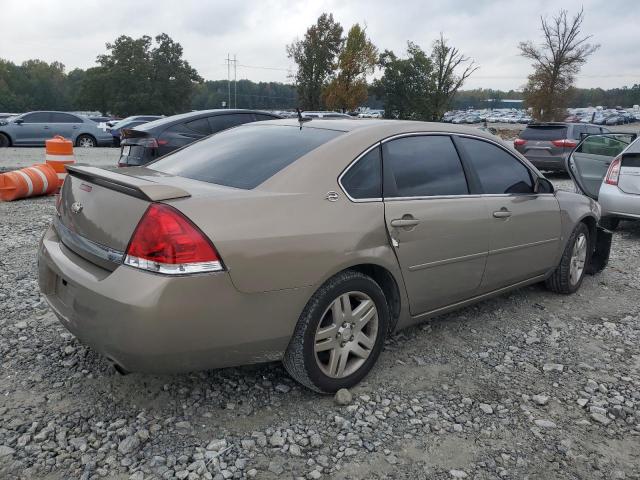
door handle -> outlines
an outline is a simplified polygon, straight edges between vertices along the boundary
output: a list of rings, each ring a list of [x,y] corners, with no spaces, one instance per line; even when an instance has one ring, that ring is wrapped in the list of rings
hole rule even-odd
[[[511,216],[512,214],[512,212],[511,212],[505,208],[502,209],[497,211],[494,211],[493,213],[493,217],[498,218],[507,218]]]
[[[401,219],[395,219],[391,220],[390,225],[393,227],[400,227],[398,228],[406,227],[410,227],[418,225],[420,223],[419,220],[411,218],[403,218]]]
[[[49,130],[51,128],[47,126],[44,126],[43,129],[45,129]]]

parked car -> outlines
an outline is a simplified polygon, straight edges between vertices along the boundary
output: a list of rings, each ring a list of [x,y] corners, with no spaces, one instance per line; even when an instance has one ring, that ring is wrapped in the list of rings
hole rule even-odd
[[[11,113],[3,112],[1,113],[0,114],[0,121],[13,117],[20,115],[16,113]]]
[[[279,116],[268,112],[248,110],[217,109],[192,112],[173,116],[150,122],[133,129],[125,129],[124,138],[121,144],[121,155],[117,165],[122,167],[143,165],[177,149],[217,132],[246,123],[265,120],[271,120],[280,118]]]
[[[303,117],[317,119],[351,119],[354,118],[346,114],[341,113],[332,111],[305,111],[301,112]],[[372,118],[371,116],[367,118]]]
[[[122,139],[122,129],[131,129],[149,122],[163,118],[162,116],[152,115],[144,115],[142,116],[133,116],[127,117],[115,123],[110,127],[106,128],[108,132],[110,132],[113,138],[112,142],[114,146],[119,147]]]
[[[421,122],[353,120],[317,121],[280,120],[243,125],[211,136],[161,158],[146,167],[100,169],[86,166],[70,166],[56,214],[39,247],[39,286],[63,325],[80,339],[112,360],[121,371],[169,372],[195,370],[282,359],[289,373],[308,388],[328,393],[357,384],[374,365],[389,333],[442,313],[529,284],[544,282],[553,291],[568,294],[579,290],[584,274],[605,267],[611,233],[595,227],[600,216],[597,201],[576,193],[556,190],[526,159],[475,128]]]
[[[566,159],[572,149],[576,147],[583,135],[605,133],[609,131],[605,128],[590,124],[574,123],[551,123],[532,123],[527,126],[514,141],[514,148],[521,153],[538,168],[542,170],[564,171]]]
[[[613,230],[618,226],[620,219],[640,220],[640,141],[635,134],[607,134],[588,136],[580,143],[567,160],[567,168],[579,191],[599,202],[602,210],[601,224],[605,227]]]
[[[0,147],[17,146],[43,146],[46,140],[59,135],[71,140],[75,146],[82,147],[111,146],[112,140],[111,135],[99,129],[96,123],[87,118],[65,112],[49,111],[33,111],[9,118],[0,125]]]

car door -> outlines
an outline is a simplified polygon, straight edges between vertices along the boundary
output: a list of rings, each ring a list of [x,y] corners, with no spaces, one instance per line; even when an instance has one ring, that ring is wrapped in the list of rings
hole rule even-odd
[[[480,196],[470,190],[463,167],[450,135],[410,135],[383,142],[383,193],[385,208],[385,220],[390,238],[400,265],[407,290],[411,314],[417,315],[473,297],[481,284],[489,243],[489,223]]]
[[[50,112],[34,112],[20,116],[21,123],[16,123],[14,141],[15,145],[43,145],[50,131]]]
[[[576,148],[569,157],[567,169],[581,192],[597,200],[600,187],[603,179],[613,159],[621,153],[631,142],[635,136],[631,134],[603,134],[601,135],[591,135],[585,138]]]
[[[481,291],[487,292],[520,282],[545,273],[555,265],[561,240],[561,223],[559,205],[552,191],[536,193],[535,180],[537,174],[532,173],[527,166],[505,148],[487,139],[458,136],[454,139],[459,146],[465,162],[470,168],[483,193],[482,198],[486,217],[490,223],[490,239],[488,256]]]
[[[60,112],[52,112],[50,120],[50,131],[48,132],[49,138],[51,138],[56,135],[60,135],[75,142],[76,137],[78,136],[78,132],[82,124],[82,120],[74,115]]]

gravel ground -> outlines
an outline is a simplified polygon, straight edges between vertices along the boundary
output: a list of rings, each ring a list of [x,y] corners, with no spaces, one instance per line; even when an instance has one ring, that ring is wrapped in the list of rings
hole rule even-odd
[[[317,395],[295,384],[278,363],[173,376],[118,375],[104,359],[81,344],[59,324],[39,294],[37,285],[36,246],[55,209],[52,197],[0,204],[0,478],[109,479],[337,478],[341,479],[412,478],[640,479],[640,222],[623,222],[615,237],[610,266],[599,275],[586,278],[580,292],[570,296],[555,295],[538,286],[522,289],[398,333],[389,339],[377,366],[365,382],[339,398]],[[572,188],[566,177],[551,177],[560,188]]]
[[[0,149],[0,172],[19,168],[23,168],[38,163],[43,163],[45,160],[45,149],[37,147],[11,147]],[[100,167],[116,165],[119,157],[120,148],[74,148],[74,155],[77,163],[86,163]]]

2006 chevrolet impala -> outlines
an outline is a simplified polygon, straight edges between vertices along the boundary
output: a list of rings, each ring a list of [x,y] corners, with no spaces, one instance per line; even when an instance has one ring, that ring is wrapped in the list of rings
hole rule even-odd
[[[608,260],[611,234],[597,226],[600,214],[598,203],[585,196],[555,189],[524,157],[478,129],[420,122],[355,120],[317,121],[274,120],[237,127],[212,136],[142,167],[105,169],[71,166],[60,196],[54,221],[42,240],[39,254],[40,288],[65,327],[126,371],[172,372],[281,360],[295,379],[316,391],[329,392],[356,384],[371,370],[389,332],[516,287],[544,281],[553,292],[572,293],[580,287],[584,274],[603,268]]]

